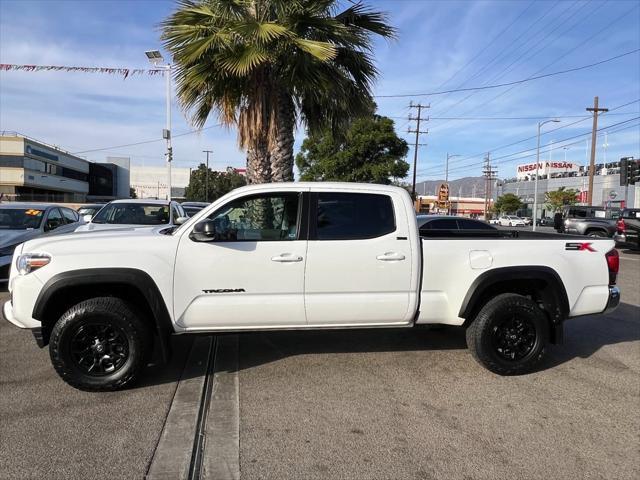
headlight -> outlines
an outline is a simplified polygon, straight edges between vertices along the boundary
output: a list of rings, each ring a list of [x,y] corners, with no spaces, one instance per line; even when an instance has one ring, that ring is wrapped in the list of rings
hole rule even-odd
[[[35,254],[29,253],[18,256],[16,263],[17,269],[20,275],[25,275],[46,265],[50,263],[51,259],[50,255],[42,254]]]

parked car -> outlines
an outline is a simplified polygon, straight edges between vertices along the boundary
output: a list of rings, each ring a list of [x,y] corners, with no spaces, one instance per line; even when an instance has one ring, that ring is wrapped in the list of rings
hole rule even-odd
[[[80,216],[85,222],[89,222],[92,218],[99,210],[105,206],[104,202],[103,204],[89,204],[83,205],[76,210]]]
[[[489,219],[488,223],[492,225],[499,225],[500,223],[500,222],[499,218],[493,218]]]
[[[543,217],[539,219],[537,219],[536,224],[539,226],[553,226],[554,222],[553,218],[551,217]]]
[[[16,246],[28,240],[41,236],[48,236],[54,234],[68,233],[74,231],[79,224],[79,216],[77,212],[69,208],[55,205],[34,203],[2,203],[0,207],[0,282],[7,282],[9,275],[9,269]]]
[[[88,223],[78,227],[76,231],[87,231],[141,227],[154,227],[164,225],[168,227],[178,225],[184,222],[188,217],[178,202],[163,200],[129,199],[112,201],[101,209]]]
[[[184,202],[180,204],[185,212],[189,218],[190,217],[197,213],[210,204],[206,202]]]
[[[10,298],[2,309],[6,319],[18,327],[32,329],[39,346],[50,345],[51,363],[62,379],[77,388],[102,391],[118,389],[131,384],[144,368],[153,344],[167,361],[171,334],[264,330],[405,327],[427,324],[463,325],[471,355],[489,370],[504,375],[521,374],[535,369],[544,357],[547,343],[560,343],[565,318],[611,311],[620,301],[620,290],[615,286],[619,258],[612,239],[593,239],[585,249],[580,241],[554,234],[519,232],[516,239],[510,231],[426,230],[419,236],[411,197],[403,188],[369,184],[295,182],[251,185],[230,192],[175,230],[137,229],[106,231],[96,235],[70,235],[63,239],[31,240],[17,247],[9,281]]]
[[[524,227],[525,223],[523,219],[519,217],[515,216],[514,216],[504,215],[506,216],[501,216],[499,219],[499,224],[502,226],[520,226]]]
[[[496,230],[496,228],[483,221],[461,217],[452,216],[418,215],[417,217],[418,227],[420,231],[425,230]]]
[[[533,224],[532,218],[530,217],[521,217],[525,224],[525,226],[529,226]]]
[[[602,207],[590,206],[568,206],[563,209],[563,215],[562,232],[570,234],[584,235],[591,237],[613,237],[617,230],[616,222],[620,214],[620,209],[606,209]]]
[[[613,237],[617,244],[621,246],[637,249],[640,249],[640,209],[623,209],[621,213],[620,217],[617,221],[616,226],[617,230]]]

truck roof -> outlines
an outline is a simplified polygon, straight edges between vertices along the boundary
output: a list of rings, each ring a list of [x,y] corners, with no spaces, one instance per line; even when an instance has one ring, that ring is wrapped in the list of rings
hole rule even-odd
[[[346,189],[353,190],[362,190],[364,191],[374,189],[380,191],[396,192],[400,190],[405,191],[403,188],[389,185],[366,183],[342,182],[277,182],[279,183],[257,184],[248,185],[236,189],[236,191],[249,192],[255,190],[263,190],[267,189],[276,191],[283,188],[291,188],[302,189],[309,188],[313,190],[342,190]]]

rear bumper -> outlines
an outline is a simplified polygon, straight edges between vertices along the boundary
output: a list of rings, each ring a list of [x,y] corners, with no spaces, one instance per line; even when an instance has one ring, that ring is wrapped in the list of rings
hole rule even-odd
[[[616,309],[620,302],[621,293],[618,287],[614,286],[609,286],[609,295],[607,303],[603,313],[607,313],[611,312]]]

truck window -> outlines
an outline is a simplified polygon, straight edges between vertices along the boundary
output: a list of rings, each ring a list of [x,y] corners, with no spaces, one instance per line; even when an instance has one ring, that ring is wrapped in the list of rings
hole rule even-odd
[[[264,194],[241,198],[227,204],[209,216],[214,222],[221,241],[274,241],[297,240],[299,193],[292,192],[283,194]]]
[[[396,230],[392,199],[386,195],[358,193],[336,193],[324,192],[318,194],[316,229],[316,235],[318,240],[351,240],[373,238],[388,234]]]

